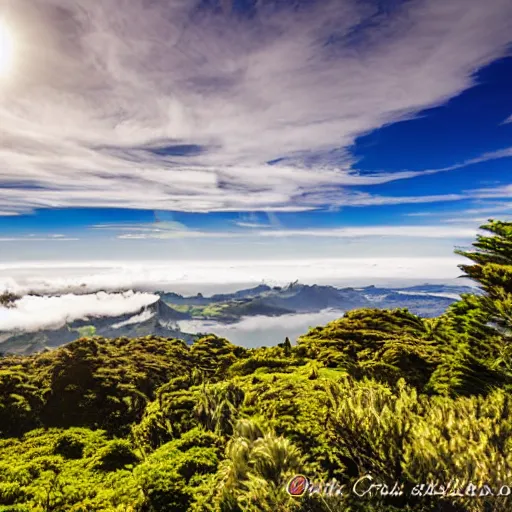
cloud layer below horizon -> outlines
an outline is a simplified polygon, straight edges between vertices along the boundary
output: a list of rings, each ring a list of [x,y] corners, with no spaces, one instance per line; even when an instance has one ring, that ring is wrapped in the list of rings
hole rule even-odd
[[[351,286],[375,284],[408,282],[421,283],[440,280],[449,281],[457,278],[461,274],[456,265],[463,262],[463,258],[376,258],[365,258],[261,260],[235,260],[205,261],[91,262],[82,266],[75,262],[0,264],[0,292],[7,290],[20,295],[28,293],[53,294],[90,294],[101,290],[109,292],[131,289],[145,292],[170,291],[189,294],[201,292],[205,294],[238,289],[241,285],[249,286],[264,282],[270,285],[284,285],[297,279],[304,284],[325,284]]]
[[[74,263],[21,263],[0,264],[0,293],[7,290],[22,296],[13,308],[0,307],[0,331],[22,330],[27,331],[50,328],[59,328],[68,322],[93,316],[109,317],[135,312],[159,299],[152,291],[174,291],[187,296],[202,292],[205,296],[233,291],[265,282],[270,285],[285,285],[297,279],[304,284],[327,284],[342,287],[376,285],[399,287],[428,282],[441,282],[453,284],[470,284],[455,281],[460,274],[457,268],[458,258],[372,258],[344,259],[252,261],[140,262],[91,262],[81,267]],[[281,334],[293,337],[306,331],[309,325],[323,324],[343,314],[341,312],[323,311],[315,314],[289,315],[275,319],[263,317],[245,318],[232,326],[193,321],[179,323],[184,332],[205,332],[210,330],[233,341],[248,345],[261,343],[263,330],[267,332],[270,342],[281,341]],[[149,319],[149,312],[131,319],[124,324]],[[44,294],[44,296],[26,295],[30,293]]]
[[[328,309],[313,313],[300,313],[283,315],[276,317],[261,316],[245,317],[234,324],[224,324],[217,322],[195,320],[178,322],[182,331],[196,333],[213,333],[220,337],[224,337],[233,343],[248,348],[264,346],[273,346],[284,341],[286,336],[294,343],[299,336],[305,334],[311,326],[323,325],[344,315],[344,311]]]
[[[158,296],[146,293],[136,293],[130,291],[116,294],[101,292],[94,294],[79,295],[69,294],[53,297],[25,296],[16,301],[15,307],[11,308],[0,307],[0,331],[6,331],[21,330],[30,332],[42,329],[58,328],[69,322],[90,317],[110,317],[138,311],[142,308],[158,300]]]

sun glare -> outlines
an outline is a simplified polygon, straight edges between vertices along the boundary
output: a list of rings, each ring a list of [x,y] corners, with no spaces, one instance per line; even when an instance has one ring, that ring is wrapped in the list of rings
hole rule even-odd
[[[12,66],[13,56],[13,39],[9,30],[7,26],[0,19],[0,78],[8,75],[10,71]]]

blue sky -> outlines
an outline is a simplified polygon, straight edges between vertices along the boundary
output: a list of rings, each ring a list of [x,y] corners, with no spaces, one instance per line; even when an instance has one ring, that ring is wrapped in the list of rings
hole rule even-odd
[[[108,2],[78,0],[71,5],[63,0],[15,0],[0,11],[0,19],[13,41],[11,72],[0,75],[0,261],[40,259],[59,260],[196,258],[449,257],[454,245],[470,244],[479,225],[489,218],[512,218],[512,5],[508,0],[368,1],[285,2],[209,1],[194,3],[133,0],[121,11]]]

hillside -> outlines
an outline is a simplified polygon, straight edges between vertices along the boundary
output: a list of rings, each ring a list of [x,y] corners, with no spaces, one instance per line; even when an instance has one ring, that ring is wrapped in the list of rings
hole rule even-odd
[[[123,511],[140,512],[331,512],[336,509],[363,512],[506,512],[511,509],[509,479],[512,469],[512,356],[509,349],[512,338],[512,223],[491,222],[484,227],[490,236],[480,236],[473,252],[459,252],[472,261],[460,269],[482,286],[480,294],[466,294],[437,318],[422,318],[404,309],[359,308],[324,326],[312,328],[294,346],[287,340],[271,348],[245,349],[216,336],[206,336],[189,344],[179,340],[152,336],[108,339],[97,336],[79,339],[53,351],[36,355],[0,357],[0,511],[5,512]],[[306,475],[304,493],[291,497],[289,483],[294,475]],[[355,493],[354,488],[369,490],[369,474],[378,485],[371,492]],[[335,485],[342,493],[327,492]],[[389,492],[397,484],[400,492]]]
[[[461,293],[471,292],[473,288],[461,286],[426,285],[412,288],[377,288],[373,286],[358,289],[350,288],[337,288],[333,286],[307,285],[298,283],[293,283],[285,287],[272,287],[262,285],[230,294],[214,295],[210,297],[199,295],[188,297],[173,293],[160,293],[161,298],[171,306],[189,314],[194,318],[208,319],[228,323],[236,322],[243,316],[255,316],[259,315],[274,316],[296,313],[312,313],[327,309],[334,309],[344,311],[364,307],[376,307],[387,308],[406,307],[416,314],[427,317],[436,316],[443,313],[448,306],[454,302]]]
[[[0,353],[8,353],[29,354],[58,347],[80,338],[80,337],[93,334],[107,338],[128,337],[137,337],[151,335],[172,338],[178,337],[189,342],[195,339],[195,335],[181,332],[176,321],[191,318],[188,314],[176,310],[170,307],[161,300],[158,300],[152,304],[145,306],[138,311],[113,317],[92,317],[80,319],[55,329],[48,329],[32,332],[0,332]]]

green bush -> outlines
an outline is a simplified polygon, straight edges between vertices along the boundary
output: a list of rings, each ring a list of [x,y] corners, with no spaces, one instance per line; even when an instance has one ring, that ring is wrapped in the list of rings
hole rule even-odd
[[[76,434],[72,432],[65,432],[59,436],[55,444],[54,453],[61,455],[66,458],[73,459],[79,459],[83,457],[83,453],[85,444],[80,437]]]
[[[125,467],[134,465],[139,462],[139,459],[133,450],[132,444],[128,441],[123,439],[116,439],[111,441],[104,447],[99,450],[95,457],[94,468],[106,471],[114,471],[125,468]]]

